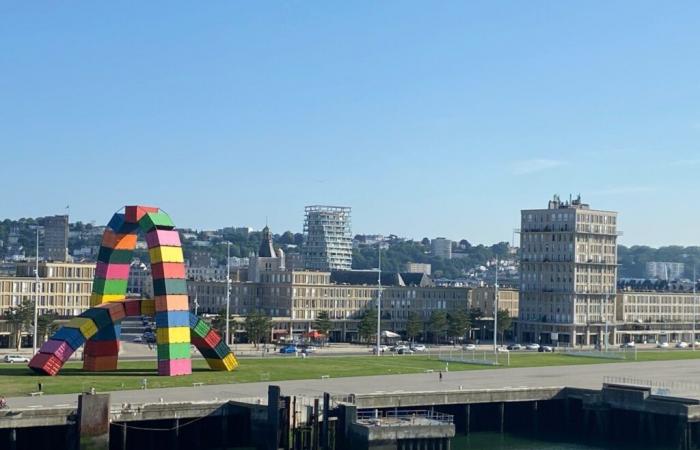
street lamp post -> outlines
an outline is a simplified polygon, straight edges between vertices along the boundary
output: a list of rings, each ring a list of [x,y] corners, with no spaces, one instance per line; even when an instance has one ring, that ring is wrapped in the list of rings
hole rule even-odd
[[[692,326],[692,340],[691,344],[692,346],[692,350],[695,351],[695,347],[696,337],[695,338],[696,328],[697,303],[696,294],[696,285],[697,281],[696,274],[696,267],[694,263],[693,270],[693,281],[692,279],[693,287],[692,310],[693,317]]]
[[[496,268],[494,290],[494,336],[493,341],[494,349],[494,353],[497,354],[497,321],[499,293],[498,288],[498,277],[499,261],[497,258],[496,263]]]
[[[34,311],[33,324],[34,328],[33,333],[33,354],[36,354],[37,350],[38,319],[38,307],[40,296],[39,292],[41,288],[39,273],[39,267],[38,263],[39,259],[39,229],[37,226],[36,233],[36,247],[35,270],[34,268],[35,276],[35,294]]]
[[[376,352],[377,356],[381,356],[380,341],[381,343],[381,296],[382,292],[381,279],[381,243],[379,243],[378,248],[378,256],[379,260],[378,265],[378,283],[377,306],[377,333]]]
[[[226,325],[225,334],[226,344],[230,345],[230,295],[231,286],[230,271],[230,242],[227,242],[227,261],[226,268],[227,266],[226,279],[226,312],[225,327]]]

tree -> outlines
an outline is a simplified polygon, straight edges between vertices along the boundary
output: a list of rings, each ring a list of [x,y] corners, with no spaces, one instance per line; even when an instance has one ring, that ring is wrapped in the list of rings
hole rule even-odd
[[[315,329],[324,335],[324,339],[328,341],[330,331],[333,327],[332,321],[330,319],[328,311],[320,311],[317,316],[316,320],[314,321],[314,325]]]
[[[59,326],[54,322],[59,318],[57,314],[51,313],[49,314],[40,315],[37,320],[37,326],[38,330],[37,335],[39,343],[42,343],[48,339],[49,335],[53,334]]]
[[[460,338],[463,337],[468,330],[470,326],[469,317],[464,310],[457,310],[459,311],[452,312],[448,314],[448,335],[456,341]]]
[[[259,310],[254,310],[253,312],[246,316],[244,325],[249,341],[253,343],[256,348],[260,342],[266,341],[267,336],[269,336],[272,326],[271,318],[263,312]]]
[[[423,331],[423,322],[421,318],[417,312],[411,311],[409,313],[406,325],[406,334],[408,338],[412,341]]]
[[[507,309],[499,309],[497,315],[497,324],[498,330],[501,335],[501,342],[503,342],[505,334],[505,331],[509,330],[512,326],[512,319]]]
[[[444,311],[440,311],[434,310],[431,314],[428,325],[428,327],[432,334],[434,342],[437,343],[440,335],[446,331],[448,322],[447,319],[447,315]]]
[[[358,331],[359,335],[362,340],[368,341],[374,336],[376,332],[377,320],[377,314],[376,310],[372,308],[366,311],[363,315],[361,319],[358,327]]]
[[[18,352],[21,347],[21,337],[23,331],[28,331],[32,325],[33,319],[34,301],[25,298],[20,304],[7,310],[6,311],[3,318],[9,323],[15,335],[16,349]]]

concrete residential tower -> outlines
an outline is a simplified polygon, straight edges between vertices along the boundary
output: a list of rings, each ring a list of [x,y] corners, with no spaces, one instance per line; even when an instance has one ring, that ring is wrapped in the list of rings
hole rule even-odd
[[[302,251],[305,268],[312,270],[351,270],[352,261],[351,207],[313,205],[305,207],[304,240]]]
[[[546,209],[521,210],[521,285],[520,289],[519,334],[521,341],[543,343],[557,342],[562,345],[595,345],[604,342],[605,324],[613,325],[615,317],[615,305],[617,262],[617,212],[593,210],[578,198],[564,203],[556,195]],[[614,327],[608,327],[611,333]],[[609,341],[614,342],[612,335]]]

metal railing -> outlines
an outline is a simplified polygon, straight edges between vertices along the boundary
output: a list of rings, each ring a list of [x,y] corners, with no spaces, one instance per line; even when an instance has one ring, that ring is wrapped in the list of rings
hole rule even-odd
[[[680,381],[662,381],[630,377],[606,376],[602,379],[604,384],[611,384],[629,386],[651,388],[652,394],[661,395],[667,395],[671,393],[700,393],[700,383]]]
[[[357,410],[357,422],[368,425],[385,426],[403,426],[419,424],[429,422],[437,422],[441,424],[450,424],[454,423],[454,416],[432,410],[392,410],[382,411],[381,410]]]

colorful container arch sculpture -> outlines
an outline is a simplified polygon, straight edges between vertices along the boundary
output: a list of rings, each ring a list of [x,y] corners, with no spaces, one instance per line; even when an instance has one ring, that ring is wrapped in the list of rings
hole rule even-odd
[[[169,216],[158,208],[142,206],[126,206],[124,213],[116,213],[107,225],[99,252],[91,299],[91,308],[71,320],[42,345],[38,353],[30,360],[29,367],[40,374],[56,375],[62,366],[80,346],[85,345],[83,356],[84,371],[113,371],[117,369],[121,321],[126,317],[155,316],[158,369],[158,374],[168,376],[191,374],[190,345],[194,345],[204,357],[212,370],[233,371],[239,364],[226,344],[208,324],[189,312],[185,269],[179,234]],[[137,238],[138,228],[145,232],[151,263],[154,299],[126,299],[129,269]]]

